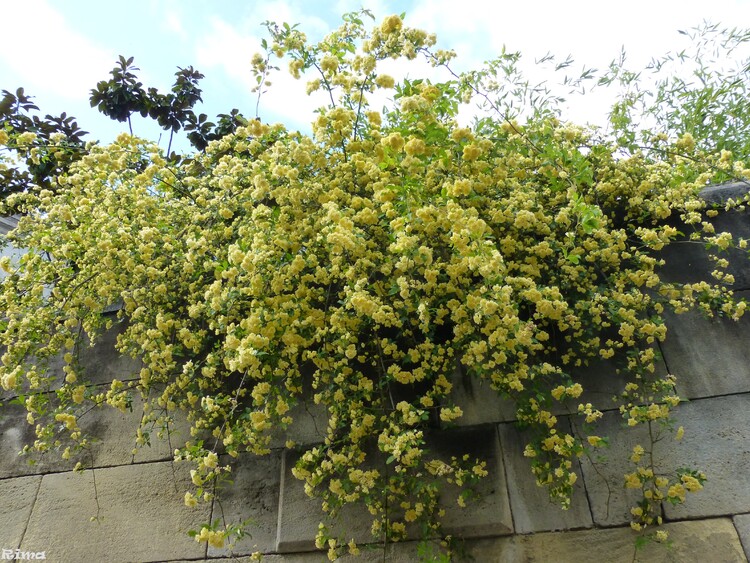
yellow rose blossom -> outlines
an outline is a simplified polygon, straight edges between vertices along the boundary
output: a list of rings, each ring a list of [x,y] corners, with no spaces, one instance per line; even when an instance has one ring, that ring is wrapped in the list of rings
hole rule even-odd
[[[588,436],[587,439],[588,443],[593,447],[597,447],[601,445],[602,445],[602,438],[598,436]]]
[[[462,156],[464,160],[471,161],[475,160],[481,156],[482,152],[481,148],[474,144],[469,144],[464,147],[463,150]]]
[[[390,76],[385,74],[381,74],[376,78],[375,82],[379,88],[384,88],[388,89],[394,87],[395,83],[394,79]]]
[[[597,427],[609,402],[575,382],[584,369],[602,378],[628,378],[617,398],[620,416],[646,442],[633,448],[623,479],[629,495],[641,497],[631,514],[639,531],[658,523],[662,501],[679,502],[702,488],[705,475],[663,466],[654,445],[662,428],[676,428],[679,381],[662,373],[658,346],[668,335],[663,315],[692,310],[739,320],[747,306],[731,295],[731,252],[716,256],[708,279],[681,283],[667,281],[660,250],[675,242],[679,219],[691,226],[686,237],[709,253],[747,245],[745,240],[720,231],[723,208],[709,209],[696,192],[719,177],[741,177],[748,169],[729,152],[713,154],[697,136],[633,132],[645,148],[636,152],[625,139],[566,123],[563,115],[517,104],[528,99],[523,80],[506,95],[503,59],[447,82],[434,83],[413,68],[391,98],[381,101],[378,89],[397,87],[386,67],[419,58],[441,67],[456,55],[433,48],[435,38],[392,15],[371,31],[353,15],[320,42],[309,42],[299,29],[269,26],[269,40],[251,62],[260,103],[274,92],[267,83],[275,55],[285,57],[292,77],[312,74],[306,88],[316,106],[311,134],[241,116],[203,149],[176,164],[157,146],[124,133],[110,143],[90,143],[45,184],[7,197],[6,206],[20,205],[19,222],[7,241],[30,251],[20,260],[3,259],[0,384],[23,397],[35,449],[68,455],[89,443],[77,417],[100,404],[142,417],[135,439],[139,446],[183,420],[189,427],[174,457],[189,464],[193,488],[183,503],[220,500],[229,466],[220,466],[219,445],[234,459],[244,452],[276,455],[278,445],[297,449],[292,474],[327,514],[340,514],[352,503],[364,503],[377,538],[405,539],[408,530],[439,530],[439,492],[451,485],[461,506],[472,501],[471,490],[491,469],[458,440],[455,458],[427,454],[440,441],[432,427],[461,425],[466,390],[515,399],[515,418],[530,430],[523,451],[536,481],[565,508],[577,483],[576,460],[608,442]],[[61,137],[42,139],[2,129],[0,141],[10,143],[0,166],[54,164]],[[89,344],[108,345],[113,328],[120,362],[108,386],[86,359]],[[314,543],[334,558],[359,551],[357,545],[321,526]],[[496,104],[470,127],[461,126],[460,101]],[[236,530],[203,526],[195,538],[220,549]],[[308,424],[315,418],[316,443],[295,444],[296,424]],[[503,119],[508,104],[523,123]]]
[[[391,15],[384,19],[380,27],[381,32],[385,34],[390,34],[395,33],[401,30],[403,26],[403,23],[400,17],[396,15]]]

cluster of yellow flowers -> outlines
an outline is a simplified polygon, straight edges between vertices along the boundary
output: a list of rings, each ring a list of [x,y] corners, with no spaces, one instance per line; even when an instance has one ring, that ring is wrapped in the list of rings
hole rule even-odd
[[[415,521],[434,534],[442,513],[441,482],[469,486],[487,473],[481,460],[459,457],[446,461],[431,456],[429,427],[452,425],[463,416],[451,390],[457,368],[488,382],[493,392],[517,401],[519,421],[537,432],[526,450],[538,482],[566,507],[576,479],[574,459],[607,442],[592,431],[587,437],[562,430],[552,405],[580,398],[585,389],[570,377],[574,369],[598,358],[618,360],[633,377],[622,397],[622,414],[629,425],[667,423],[680,400],[673,394],[674,378],[656,378],[654,344],[667,336],[661,312],[703,306],[739,318],[745,306],[734,302],[722,276],[710,283],[684,285],[661,282],[655,251],[675,240],[678,231],[662,221],[680,216],[719,251],[733,245],[731,235],[712,232],[697,194],[716,166],[733,167],[730,161],[668,156],[664,162],[639,153],[626,158],[582,129],[546,116],[521,124],[490,115],[477,129],[457,124],[457,102],[474,75],[440,85],[417,79],[400,85],[394,108],[382,114],[368,109],[367,94],[395,83],[376,69],[381,59],[424,55],[445,65],[451,54],[430,52],[434,38],[391,15],[369,35],[355,18],[313,47],[294,29],[273,28],[269,52],[290,57],[294,76],[318,68],[317,88],[327,88],[339,101],[319,112],[312,137],[255,121],[220,140],[179,169],[170,168],[157,147],[124,134],[109,146],[96,145],[58,181],[61,189],[24,195],[26,212],[11,240],[30,251],[10,272],[0,292],[3,389],[24,390],[31,423],[37,423],[37,450],[61,446],[60,429],[83,444],[75,418],[93,403],[128,409],[136,392],[146,401],[142,425],[168,425],[178,410],[192,423],[192,438],[175,456],[192,462],[195,492],[185,496],[187,506],[211,499],[207,485],[229,472],[216,452],[268,454],[274,433],[294,423],[295,408],[308,393],[327,410],[325,443],[304,450],[293,472],[332,516],[346,503],[364,502],[373,515],[373,533],[402,539]],[[77,362],[84,334],[92,340],[115,322],[124,323],[117,350],[142,359],[143,368],[100,392]],[[700,489],[702,474],[684,474],[674,483],[645,466],[626,476],[626,486],[644,489],[644,503],[633,513],[639,526],[653,524],[658,499],[682,502],[686,493]],[[322,526],[316,543],[333,558],[357,545],[332,537]],[[603,415],[589,402],[569,404],[588,429]],[[55,356],[63,353],[66,377],[59,390],[44,369]],[[195,539],[221,547],[227,532],[203,528]],[[116,319],[102,315],[105,306],[122,303]],[[268,57],[253,62],[265,77]]]

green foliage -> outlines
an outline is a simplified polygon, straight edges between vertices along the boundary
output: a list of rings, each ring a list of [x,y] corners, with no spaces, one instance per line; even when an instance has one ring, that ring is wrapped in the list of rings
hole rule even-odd
[[[57,117],[46,115],[43,119],[31,113],[39,109],[21,87],[14,93],[4,90],[0,103],[0,134],[5,141],[1,144],[10,155],[11,166],[3,165],[0,155],[0,199],[4,200],[5,213],[14,213],[19,210],[7,204],[7,197],[13,194],[23,194],[39,189],[56,191],[59,187],[54,178],[66,174],[71,164],[88,152],[83,137],[88,133],[79,128],[75,118],[64,113]],[[136,113],[153,119],[170,134],[166,152],[171,162],[178,164],[183,157],[171,151],[173,135],[183,128],[193,148],[203,152],[209,143],[233,132],[247,121],[236,108],[225,114],[218,114],[218,123],[210,122],[206,114],[195,114],[193,108],[197,102],[202,101],[199,82],[204,76],[192,67],[177,70],[173,87],[169,93],[163,94],[153,87],[145,89],[135,73],[138,69],[133,64],[133,57],[126,59],[120,55],[117,65],[111,70],[111,79],[101,81],[91,90],[90,104],[115,121],[126,122],[132,135],[131,116]]]
[[[100,81],[95,89],[91,89],[90,104],[108,117],[121,122],[127,121],[130,133],[132,134],[131,116],[136,113],[152,118],[164,129],[171,132],[166,152],[171,161],[179,162],[180,157],[170,151],[174,133],[183,128],[189,132],[188,139],[196,150],[203,151],[210,140],[215,140],[234,131],[238,126],[247,123],[236,108],[228,114],[219,114],[220,121],[218,125],[208,121],[206,114],[195,115],[193,108],[197,102],[202,102],[201,91],[198,85],[204,75],[191,67],[179,68],[175,75],[175,81],[170,92],[163,94],[153,87],[145,89],[133,71],[140,70],[133,65],[133,57],[126,59],[122,55],[111,72],[111,78],[107,81]]]
[[[525,450],[538,483],[566,508],[576,480],[574,460],[607,444],[596,432],[600,406],[583,401],[577,368],[605,358],[630,375],[619,401],[624,423],[648,429],[649,443],[635,447],[625,485],[644,496],[633,510],[633,528],[643,531],[659,524],[661,500],[678,503],[701,488],[706,476],[693,469],[660,470],[655,463],[655,444],[674,431],[673,410],[679,405],[674,376],[657,376],[655,344],[667,337],[662,313],[692,309],[739,318],[746,305],[733,299],[727,261],[717,253],[747,241],[714,231],[698,190],[722,177],[750,178],[747,165],[684,131],[662,135],[634,130],[632,99],[626,97],[615,107],[613,137],[562,121],[552,92],[529,85],[518,72],[518,54],[503,53],[481,70],[455,74],[449,65],[454,54],[435,49],[435,36],[410,28],[395,14],[368,32],[363,12],[345,16],[342,26],[314,45],[295,26],[268,24],[269,38],[253,61],[259,95],[267,88],[274,58],[287,57],[292,75],[310,77],[308,92],[323,88],[331,102],[318,110],[310,136],[230,114],[221,137],[206,141],[206,151],[182,162],[170,161],[153,145],[125,134],[110,146],[93,146],[55,180],[63,190],[39,189],[11,200],[26,213],[10,240],[31,251],[15,266],[3,260],[8,275],[0,292],[3,389],[22,394],[38,439],[28,450],[85,449],[89,442],[77,423],[94,404],[130,409],[134,393],[142,396],[146,405],[138,441],[146,444],[150,425],[169,426],[181,412],[192,425],[192,437],[175,456],[194,465],[186,505],[211,500],[212,486],[231,471],[227,459],[246,451],[264,456],[306,408],[320,408],[327,419],[324,443],[302,448],[286,440],[300,455],[293,471],[329,517],[318,529],[315,544],[333,558],[360,550],[353,540],[337,537],[329,525],[347,504],[362,503],[371,511],[374,541],[386,543],[417,534],[428,540],[440,535],[445,506],[467,504],[473,484],[486,475],[486,464],[465,454],[443,459],[436,450],[436,436],[463,416],[452,389],[458,372],[483,381],[492,392],[516,401],[518,421],[534,435]],[[124,323],[117,350],[142,359],[143,368],[102,390],[77,362],[84,335],[92,341],[115,322]],[[688,237],[716,250],[714,280],[686,284],[662,281],[658,252],[681,235],[670,222],[677,219],[692,231]],[[124,57],[97,99],[109,116],[126,121],[148,98]],[[194,70],[180,71],[172,96],[157,98],[165,113],[153,113],[165,127],[205,124],[184,116],[200,97]],[[416,77],[399,83],[377,69],[384,59],[421,57],[449,73],[445,83]],[[200,540],[219,547],[238,527],[216,520],[193,534]],[[460,104],[477,102],[483,112],[471,127],[458,123]],[[562,427],[553,413],[564,407],[581,419],[573,433]],[[46,370],[51,359],[62,355],[64,381],[55,381]],[[382,112],[371,109],[369,100],[382,90],[394,100]],[[112,303],[123,303],[115,319],[101,314]],[[440,557],[424,542],[424,557]],[[594,76],[586,69],[575,87]],[[461,489],[449,498],[446,484]]]
[[[88,133],[80,129],[75,118],[64,113],[57,117],[46,115],[43,119],[36,115],[27,115],[39,109],[33,102],[31,96],[26,95],[23,88],[18,88],[14,94],[6,90],[2,91],[3,97],[0,101],[0,135],[9,140],[21,135],[34,135],[24,145],[22,152],[26,155],[23,167],[3,166],[0,156],[0,199],[4,199],[11,194],[27,192],[35,187],[54,189],[54,178],[66,171],[70,164],[78,158],[84,149],[83,137]]]
[[[689,46],[652,60],[645,69],[637,71],[627,70],[624,52],[597,81],[600,87],[618,87],[621,97],[613,109],[610,119],[613,131],[629,150],[638,150],[639,145],[652,145],[654,137],[661,135],[674,140],[687,134],[693,139],[699,150],[716,153],[726,150],[743,159],[750,154],[750,141],[747,134],[750,118],[747,98],[750,87],[750,30],[723,28],[716,24],[705,23],[700,26],[680,33],[689,41]]]

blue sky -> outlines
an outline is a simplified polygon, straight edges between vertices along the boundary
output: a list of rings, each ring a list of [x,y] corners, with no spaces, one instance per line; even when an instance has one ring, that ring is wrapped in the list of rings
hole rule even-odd
[[[299,24],[312,40],[337,27],[341,13],[363,7],[360,1],[271,0],[267,1],[131,0],[125,4],[88,0],[0,0],[3,16],[3,48],[0,52],[0,89],[26,88],[44,112],[57,114],[64,111],[77,117],[81,126],[93,134],[89,137],[107,140],[124,128],[89,108],[88,93],[98,80],[106,78],[118,55],[134,56],[144,84],[168,90],[177,67],[193,66],[203,72],[204,104],[197,109],[212,116],[237,106],[247,117],[256,113],[249,60],[258,49],[265,19]],[[671,0],[633,0],[615,3],[598,0],[537,0],[533,2],[473,0],[374,0],[364,5],[374,12],[378,21],[392,13],[407,12],[407,24],[437,33],[440,47],[457,50],[459,69],[475,68],[499,52],[503,45],[522,52],[530,73],[535,73],[534,60],[550,51],[563,58],[570,53],[576,60],[576,70],[582,65],[603,68],[625,47],[635,67],[646,63],[651,57],[681,46],[677,30],[693,27],[706,20],[732,27],[750,27],[750,0],[675,1]],[[272,78],[274,86],[261,102],[261,117],[267,121],[283,121],[291,127],[306,129],[317,101],[305,98],[304,83],[282,74]],[[588,102],[571,110],[579,120],[599,120],[604,109]],[[135,133],[156,139],[160,129],[135,122]],[[402,66],[389,69],[397,75]]]

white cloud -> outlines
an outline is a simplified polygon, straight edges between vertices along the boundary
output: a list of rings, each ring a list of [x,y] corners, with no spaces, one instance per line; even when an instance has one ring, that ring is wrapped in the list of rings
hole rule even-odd
[[[311,9],[308,4],[279,0],[259,5],[253,13],[253,21],[228,22],[218,17],[210,19],[207,33],[197,41],[196,54],[196,65],[203,69],[219,68],[233,81],[238,84],[250,102],[243,105],[255,108],[257,93],[250,92],[256,84],[251,71],[250,60],[253,54],[261,51],[261,38],[265,36],[259,22],[265,21],[299,23],[299,29],[307,34],[310,39],[320,38],[331,31],[331,27],[319,15],[305,12],[304,8]],[[296,80],[288,73],[286,61],[273,58],[272,64],[279,66],[279,70],[272,73],[268,78],[272,84],[261,96],[259,113],[262,119],[269,121],[282,121],[289,126],[307,130],[315,117],[314,110],[327,103],[327,99],[320,91],[308,97],[305,91],[308,77]]]
[[[242,82],[249,80],[249,60],[254,52],[261,51],[260,39],[255,36],[243,33],[231,24],[217,17],[212,17],[208,26],[209,30],[207,34],[200,38],[196,46],[196,64],[205,66],[220,67],[224,69],[226,73]],[[248,79],[243,79],[244,75],[248,75]]]
[[[316,3],[302,2],[291,0],[274,0],[274,1],[259,3],[253,14],[253,22],[260,22],[269,21],[279,23],[299,24],[299,29],[303,31],[311,38],[321,37],[331,31],[330,25],[322,18],[314,13],[310,12],[311,8],[315,12]]]
[[[72,100],[86,99],[92,86],[108,72],[115,57],[114,52],[95,43],[72,29],[60,12],[42,0],[28,0],[24,3],[10,2],[3,4],[5,23],[3,27],[3,42],[5,46],[0,52],[0,59],[31,89],[36,93],[51,91],[57,95]],[[10,23],[28,21],[31,16],[34,28],[32,36],[27,25]]]
[[[178,9],[166,9],[164,16],[164,21],[163,25],[165,29],[173,33],[183,40],[188,39],[188,35],[183,25],[181,15]]]
[[[524,4],[507,0],[461,0],[375,0],[364,3],[374,14],[378,23],[388,14],[407,11],[406,24],[437,33],[440,48],[454,48],[459,54],[453,66],[457,71],[480,68],[483,62],[496,56],[504,45],[524,53],[522,62],[532,81],[541,74],[533,60],[550,51],[563,58],[571,52],[578,62],[570,72],[580,70],[582,64],[604,68],[625,43],[634,67],[642,66],[650,57],[675,48],[681,39],[676,29],[692,27],[705,19],[750,28],[750,11],[745,0],[712,0],[711,4],[696,0],[634,0],[614,8],[593,0],[541,0]],[[336,0],[332,2],[301,0],[276,0],[254,3],[252,9],[242,8],[237,0],[236,19],[222,19],[217,15],[197,22],[199,16],[178,0],[151,0],[141,3],[143,27],[135,31],[132,40],[140,45],[145,37],[163,37],[173,50],[152,49],[155,60],[177,50],[205,73],[206,100],[226,98],[252,114],[256,103],[249,60],[260,48],[264,20],[295,23],[315,42],[337,26],[341,13],[359,10],[363,3],[359,0]],[[90,88],[109,72],[118,53],[77,32],[73,21],[65,21],[65,4],[42,0],[28,0],[24,3],[6,2],[3,6],[6,22],[25,22],[33,14],[35,40],[30,37],[27,25],[4,25],[3,43],[14,47],[0,50],[0,67],[36,95],[58,94],[65,105],[72,99],[85,103]],[[282,60],[281,69],[270,77],[273,85],[261,100],[261,117],[281,121],[305,129],[314,117],[313,110],[327,101],[322,97],[309,98],[305,93],[305,79],[297,81],[290,77]],[[421,63],[386,60],[381,70],[401,79],[405,76],[443,80],[448,77]],[[145,83],[168,88],[169,72],[152,78],[145,70],[138,74]],[[589,117],[593,112],[594,99],[588,96],[580,115]],[[136,61],[143,69],[154,68],[148,57],[139,54]],[[378,110],[389,94],[380,92],[371,100]],[[91,13],[92,26],[101,19]],[[217,13],[209,7],[200,14]]]
[[[695,27],[705,20],[720,23],[728,27],[750,27],[750,12],[747,8],[747,0],[713,0],[710,4],[697,0],[631,0],[625,4],[614,6],[595,0],[578,0],[567,2],[556,0],[540,0],[530,3],[502,0],[492,2],[464,0],[459,4],[452,0],[418,0],[407,3],[407,24],[437,33],[438,47],[455,50],[459,56],[451,65],[456,70],[480,69],[484,61],[496,57],[505,46],[509,51],[521,51],[522,57],[519,66],[532,83],[547,79],[552,83],[558,83],[565,74],[551,76],[549,71],[535,64],[536,59],[552,52],[560,62],[570,53],[576,61],[568,72],[575,77],[583,67],[605,69],[620,53],[622,47],[627,48],[629,69],[640,70],[653,58],[678,47],[681,37],[676,30]],[[602,123],[611,102],[611,97],[588,92],[585,97],[570,101],[566,115],[579,122],[590,121]]]
[[[340,15],[345,13],[356,12],[364,7],[370,11],[375,18],[375,24],[379,23],[387,16],[400,11],[394,8],[392,2],[388,0],[372,0],[365,2],[358,0],[338,0],[335,6],[335,12]]]
[[[667,50],[674,45],[678,29],[696,26],[706,19],[731,26],[750,27],[750,11],[745,0],[713,0],[709,5],[699,0],[632,0],[622,5],[610,5],[597,0],[578,0],[567,2],[556,0],[539,0],[525,4],[512,1],[480,2],[476,0],[462,0],[460,7],[452,0],[419,0],[412,3],[407,16],[408,23],[438,34],[439,41],[444,47],[461,49],[460,56],[478,62],[500,52],[503,44],[512,50],[519,50],[532,60],[550,51],[564,58],[570,52],[580,61],[595,65],[605,64],[618,54],[623,43],[637,57],[649,58]]]

